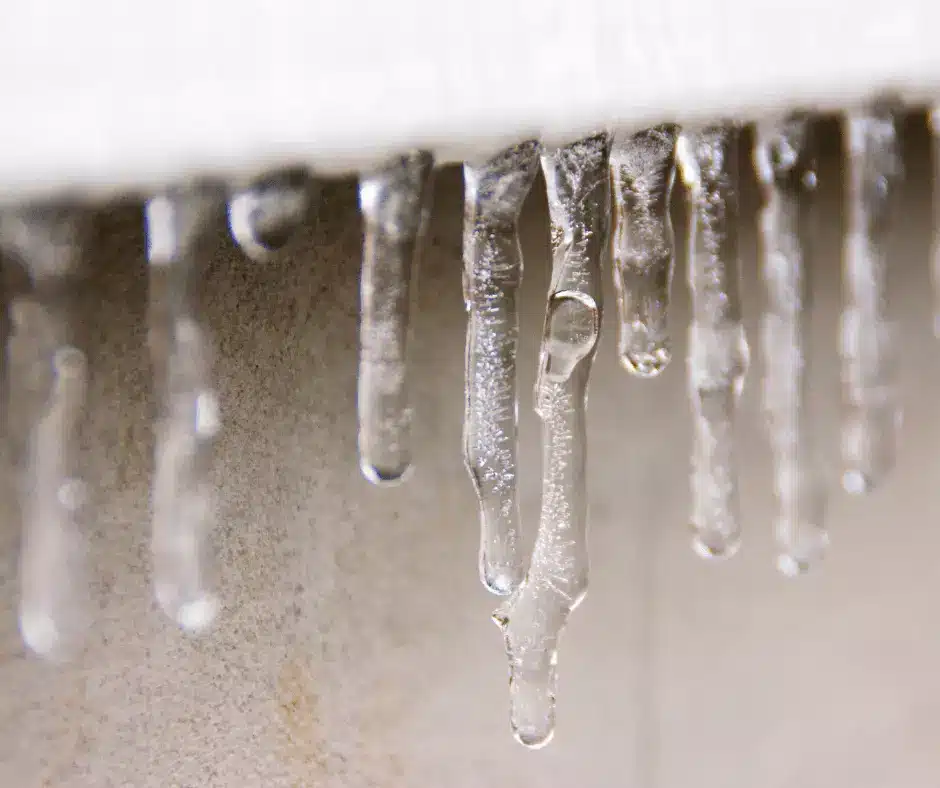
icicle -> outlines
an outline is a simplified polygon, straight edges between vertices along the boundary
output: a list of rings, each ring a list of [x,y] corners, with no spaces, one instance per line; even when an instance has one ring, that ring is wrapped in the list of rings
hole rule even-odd
[[[653,377],[661,373],[671,359],[668,314],[675,255],[674,238],[669,212],[671,195],[675,174],[675,150],[679,128],[674,125],[663,125],[634,134],[618,134],[614,139],[611,155],[614,201],[614,281],[618,297],[619,321],[619,357],[624,368],[641,377]]]
[[[932,264],[931,270],[933,287],[933,326],[935,337],[940,338],[940,105],[932,109],[929,114],[929,125],[932,135],[932,165],[933,171],[932,186],[933,220]]]
[[[402,479],[411,467],[411,411],[406,382],[406,350],[417,269],[429,212],[433,161],[429,153],[418,152],[397,158],[378,171],[361,179],[359,194],[364,230],[361,301],[359,389],[358,393],[360,466],[364,476],[373,484],[392,483]]]
[[[554,732],[557,651],[559,638],[571,612],[584,598],[588,581],[585,408],[589,374],[599,338],[602,302],[601,265],[608,251],[610,198],[609,139],[602,133],[542,155],[552,229],[553,270],[540,355],[539,375],[536,387],[536,409],[543,421],[543,474],[541,515],[537,539],[525,580],[493,617],[503,632],[510,665],[511,723],[516,739],[528,747],[541,747],[548,743]]]
[[[810,226],[813,194],[816,186],[815,160],[809,120],[803,115],[758,124],[754,161],[764,198],[760,221],[762,273],[766,291],[767,305],[762,324],[762,342],[764,357],[764,403],[774,461],[775,487],[779,505],[776,533],[780,552],[777,564],[782,573],[792,576],[806,571],[822,556],[828,541],[824,526],[825,492],[808,395],[814,378],[808,350],[808,339],[812,310],[812,273],[814,264]]]
[[[683,131],[676,148],[679,168],[690,195],[689,280],[692,296],[692,321],[689,332],[688,375],[694,413],[694,438],[692,472],[694,548],[703,558],[732,556],[741,543],[732,437],[732,421],[749,361],[748,347],[741,320],[738,259],[737,155],[739,128],[729,125]]]
[[[214,493],[210,476],[214,439],[220,427],[219,406],[211,380],[211,345],[206,331],[198,319],[192,291],[201,276],[197,248],[220,204],[220,197],[212,190],[196,187],[151,198],[146,207],[150,278],[149,337],[159,415],[156,427],[152,536],[155,596],[165,613],[186,631],[197,632],[209,627],[217,613],[218,601],[212,589],[210,543],[214,511]]]
[[[893,113],[886,107],[878,106],[867,112],[846,114],[844,132],[846,148],[846,232],[844,252],[843,307],[841,333],[843,383],[846,409],[842,442],[844,470],[842,481],[845,491],[854,494],[864,493],[884,477],[894,463],[896,434],[901,415],[897,400],[893,343],[894,325],[889,322],[886,308],[887,244],[890,226],[891,191],[902,172]]]
[[[228,220],[231,234],[248,256],[257,261],[264,261],[274,252],[283,247],[302,223],[310,202],[310,186],[306,173],[301,171],[291,171],[272,175],[235,194],[228,203]]]
[[[76,218],[68,212],[36,209],[0,214],[0,247],[23,268],[6,272],[12,292],[9,313],[11,328],[7,352],[8,409],[7,420],[13,458],[18,474],[18,507],[23,535],[20,557],[20,583],[19,626],[24,641],[35,653],[54,660],[70,657],[79,646],[89,615],[85,569],[86,542],[81,530],[81,511],[86,495],[80,471],[79,431],[84,409],[88,373],[85,353],[78,347],[76,305],[79,258]]]
[[[524,562],[518,552],[519,513],[516,495],[516,456],[517,420],[516,369],[518,322],[516,295],[522,276],[522,253],[517,231],[517,222],[521,207],[533,184],[539,163],[537,142],[531,141],[514,146],[481,164],[465,164],[464,291],[469,315],[466,351],[466,407],[464,427],[464,457],[480,503],[481,539],[479,564],[481,581],[494,594],[508,594],[518,586],[524,574]]]

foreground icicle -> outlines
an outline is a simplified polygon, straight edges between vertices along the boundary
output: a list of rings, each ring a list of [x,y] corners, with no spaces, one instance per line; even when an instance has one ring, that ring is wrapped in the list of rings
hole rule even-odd
[[[694,549],[705,558],[733,555],[740,543],[736,474],[733,454],[732,421],[749,361],[748,347],[741,320],[738,260],[737,149],[739,130],[732,125],[683,131],[676,149],[679,169],[690,194],[690,224],[689,279],[692,295],[692,320],[689,332],[688,375],[694,413],[694,436],[692,478]]]
[[[842,442],[844,470],[842,482],[846,491],[855,494],[865,492],[884,477],[894,463],[896,434],[900,411],[897,401],[893,341],[894,326],[889,322],[886,307],[887,245],[890,224],[891,190],[902,173],[894,117],[888,108],[878,107],[867,113],[852,113],[845,116],[846,168],[846,232],[844,252],[843,308],[841,330],[843,384],[846,409]]]
[[[674,264],[674,237],[669,213],[671,193],[675,175],[675,154],[678,126],[664,125],[631,135],[616,135],[611,152],[611,170],[613,175],[615,219],[613,252],[614,260],[614,280],[618,297],[619,321],[619,357],[624,367],[640,377],[652,377],[661,373],[672,359],[667,318]]]
[[[814,377],[808,349],[812,291],[811,276],[815,261],[811,257],[810,210],[817,181],[809,121],[804,115],[783,121],[769,121],[757,125],[757,142],[754,153],[755,166],[764,197],[760,223],[762,273],[766,290],[767,305],[762,324],[762,343],[764,358],[764,402],[774,463],[775,487],[779,505],[776,533],[780,552],[776,565],[786,575],[797,575],[807,570],[822,554],[828,541],[823,522],[825,504],[824,487],[808,395]]]
[[[609,242],[609,141],[606,135],[598,135],[542,155],[552,228],[553,270],[541,348],[535,405],[543,423],[543,472],[541,518],[527,578],[493,617],[504,633],[510,668],[511,722],[515,737],[526,746],[545,746],[554,732],[557,648],[560,636],[571,612],[584,597],[588,583],[585,408],[589,376],[599,337],[602,302],[601,266]]]
[[[197,319],[192,291],[201,274],[196,250],[220,201],[213,191],[192,188],[156,197],[147,202],[146,212],[150,274],[149,336],[159,414],[156,428],[152,537],[155,596],[165,613],[183,628],[196,633],[211,624],[219,607],[209,577],[212,564],[209,545],[214,514],[214,498],[210,475],[214,439],[220,426],[217,398],[211,382],[211,349],[208,337]]]
[[[418,152],[397,158],[382,169],[363,178],[360,183],[359,197],[364,227],[363,261],[362,265],[359,386],[358,394],[360,466],[364,476],[373,483],[390,483],[401,479],[411,467],[411,411],[406,382],[406,354],[415,279],[429,211],[433,161],[429,153]]]
[[[516,294],[522,278],[522,254],[516,227],[521,207],[532,186],[539,164],[537,143],[532,141],[518,144],[481,164],[465,164],[464,295],[469,314],[466,351],[466,409],[464,427],[464,457],[480,503],[481,538],[479,563],[481,580],[492,593],[508,594],[520,584],[526,568],[518,550],[519,515],[516,488],[517,397],[516,392],[516,359],[518,332]]]
[[[310,185],[306,173],[299,171],[290,171],[269,176],[234,194],[228,205],[228,220],[231,233],[248,256],[259,261],[265,260],[274,252],[283,247],[302,223],[310,203]]]
[[[76,222],[67,212],[34,210],[0,215],[0,248],[22,267],[5,272],[11,295],[9,315],[11,326],[7,356],[8,410],[6,419],[18,477],[18,507],[23,537],[20,556],[20,582],[19,626],[24,642],[36,653],[51,659],[67,658],[78,648],[88,617],[84,564],[86,547],[79,520],[85,495],[80,473],[78,433],[83,412],[87,383],[87,359],[78,345],[75,299],[79,263]]]

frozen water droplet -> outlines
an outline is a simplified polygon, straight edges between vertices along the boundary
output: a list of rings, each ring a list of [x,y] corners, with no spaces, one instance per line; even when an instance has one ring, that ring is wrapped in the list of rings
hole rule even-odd
[[[731,558],[740,550],[741,540],[738,536],[729,537],[719,532],[704,534],[694,534],[692,541],[692,550],[701,558],[707,560],[721,560]],[[697,526],[693,525],[693,530],[698,530]]]
[[[733,446],[732,423],[749,361],[749,351],[742,324],[739,288],[737,184],[736,164],[739,129],[729,125],[682,131],[677,146],[678,167],[690,193],[690,225],[689,280],[692,296],[692,321],[689,331],[688,377],[694,412],[694,434],[692,467],[693,527],[697,535],[694,545],[699,554],[715,557],[734,554],[740,538],[736,473]]]
[[[602,297],[601,271],[609,240],[609,140],[606,135],[597,135],[542,155],[552,227],[553,269],[541,349],[535,402],[542,421],[543,463],[541,512],[537,538],[526,578],[493,617],[503,632],[510,670],[511,722],[516,739],[534,749],[548,743],[554,730],[557,649],[560,637],[571,613],[585,597],[588,582],[585,407],[589,377],[599,335]]]
[[[622,365],[636,376],[647,378],[659,375],[671,360],[668,315],[674,264],[674,239],[669,210],[676,163],[675,157],[678,126],[664,125],[634,134],[618,134],[614,139],[611,157],[614,203],[614,280],[618,297],[619,329],[619,354]]]
[[[481,536],[479,562],[480,580],[493,594],[508,595],[524,577],[524,562],[518,552],[519,512],[516,491],[517,398],[516,387],[516,357],[518,338],[518,316],[516,295],[522,278],[522,255],[516,224],[522,206],[538,171],[538,144],[531,141],[516,145],[483,162],[465,164],[464,297],[469,312],[466,346],[466,405],[464,427],[464,459],[475,488],[480,508]]]
[[[879,482],[894,464],[899,406],[896,394],[896,374],[897,356],[894,339],[895,329],[887,310],[888,245],[893,208],[892,187],[901,177],[901,163],[894,116],[889,107],[879,105],[866,112],[849,113],[845,118],[846,162],[846,232],[844,248],[843,305],[841,328],[843,390],[845,408],[842,449],[844,467],[850,472],[843,480],[845,488],[860,492]]]
[[[149,337],[159,413],[156,428],[154,477],[152,495],[152,548],[155,598],[167,617],[189,632],[199,632],[212,622],[218,606],[211,591],[211,561],[209,541],[215,512],[210,474],[214,439],[220,427],[217,397],[211,385],[211,343],[194,310],[194,285],[201,278],[196,251],[222,198],[215,190],[194,187],[153,198],[147,205],[148,248],[159,257],[150,259]]]
[[[842,478],[842,485],[844,490],[851,495],[861,495],[871,491],[873,485],[871,481],[862,471],[851,469],[844,472]]]
[[[818,262],[808,258],[811,248],[811,200],[814,180],[807,177],[815,168],[810,122],[804,115],[758,123],[754,158],[763,196],[760,221],[762,277],[765,285],[767,306],[762,322],[762,346],[764,357],[764,406],[774,465],[774,478],[779,511],[776,534],[781,553],[777,566],[787,576],[800,575],[822,556],[827,540],[823,524],[825,494],[815,438],[818,428],[809,410],[815,367],[807,346],[812,309],[810,276]]]
[[[10,302],[11,332],[7,344],[8,415],[7,422],[18,479],[18,511],[21,523],[19,627],[25,644],[38,655],[57,660],[69,657],[78,648],[90,614],[84,572],[85,545],[80,520],[85,488],[78,476],[80,464],[79,431],[84,412],[88,364],[84,353],[72,344],[78,332],[74,300],[79,290],[76,217],[66,211],[32,209],[27,211],[0,214],[0,248],[10,256],[9,265],[18,264],[24,273]]]
[[[419,152],[396,158],[381,169],[361,179],[359,192],[364,231],[361,289],[360,354],[358,399],[360,468],[367,479],[374,483],[393,483],[402,479],[411,466],[411,411],[406,382],[407,348],[418,263],[424,239],[430,205],[433,162],[429,153]]]
[[[306,173],[298,171],[273,174],[233,195],[228,205],[228,220],[231,234],[248,256],[257,261],[262,261],[284,246],[303,221],[309,207],[311,190]]]

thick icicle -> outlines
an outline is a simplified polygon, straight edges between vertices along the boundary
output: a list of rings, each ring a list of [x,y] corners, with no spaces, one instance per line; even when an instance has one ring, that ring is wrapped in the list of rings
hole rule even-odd
[[[220,426],[218,399],[211,380],[212,352],[206,329],[199,322],[192,292],[201,275],[198,248],[220,206],[221,197],[213,190],[196,187],[153,197],[146,206],[150,278],[149,337],[158,410],[155,440],[155,462],[152,501],[152,547],[155,595],[163,611],[182,628],[195,633],[211,625],[219,605],[212,587],[211,531],[214,518],[214,493],[210,476],[214,440]]]
[[[668,314],[675,255],[673,231],[670,216],[670,202],[675,173],[675,150],[679,128],[674,125],[664,125],[633,134],[619,134],[615,136],[611,153],[615,221],[613,250],[614,280],[618,298],[619,322],[619,340],[618,351],[621,363],[629,371],[641,377],[652,377],[661,373],[671,359]]]
[[[290,171],[272,175],[233,195],[228,204],[228,222],[232,235],[248,256],[257,261],[263,261],[286,244],[290,237],[302,223],[308,209],[311,197],[310,181],[304,171]]]
[[[32,209],[0,215],[0,247],[21,267],[11,266],[6,277],[11,293],[9,312],[11,330],[7,350],[7,426],[18,485],[18,507],[23,536],[20,557],[20,583],[19,626],[24,641],[34,652],[50,659],[67,658],[78,648],[89,616],[85,568],[86,542],[81,530],[81,511],[86,496],[80,470],[79,435],[87,388],[88,364],[77,335],[79,326],[75,313],[80,258],[75,217],[65,211]]]
[[[406,384],[406,353],[417,270],[429,213],[433,163],[431,155],[424,151],[397,158],[360,181],[359,196],[364,232],[361,290],[360,356],[358,393],[360,466],[364,476],[375,485],[400,481],[411,467],[411,429],[412,413]]]
[[[896,434],[901,414],[896,394],[896,361],[893,350],[894,326],[889,320],[886,307],[887,250],[892,204],[892,191],[901,174],[901,163],[893,113],[885,106],[878,106],[867,112],[848,113],[844,120],[844,136],[846,148],[846,231],[844,251],[843,307],[841,328],[842,368],[845,408],[842,442],[844,490],[853,494],[863,493],[879,482],[894,465]]]
[[[824,525],[825,488],[808,396],[814,377],[807,345],[812,312],[812,270],[817,261],[812,258],[812,199],[816,185],[816,166],[809,119],[802,115],[783,120],[758,123],[754,160],[763,199],[760,221],[761,265],[767,302],[762,324],[762,346],[764,357],[764,404],[774,464],[774,479],[779,508],[776,523],[776,535],[780,553],[777,564],[782,573],[793,576],[808,570],[823,554],[828,540]]]
[[[741,543],[732,431],[733,418],[750,357],[741,317],[738,252],[737,156],[739,129],[731,124],[684,131],[678,140],[677,155],[679,170],[690,194],[689,281],[692,297],[692,320],[689,332],[688,378],[694,413],[694,435],[692,473],[694,548],[702,557],[723,557],[732,555]]]
[[[559,639],[571,612],[586,594],[588,579],[585,412],[588,380],[599,337],[602,305],[601,266],[608,252],[610,198],[609,139],[605,133],[542,154],[552,230],[553,270],[541,348],[535,405],[543,423],[542,505],[538,535],[525,580],[493,617],[503,632],[510,668],[511,725],[516,739],[530,748],[547,745],[554,732],[557,651]]]
[[[516,359],[518,335],[518,317],[516,296],[522,277],[522,253],[517,231],[517,222],[521,207],[533,184],[539,163],[537,142],[531,141],[514,146],[481,164],[465,164],[464,295],[469,315],[466,350],[466,407],[464,427],[464,458],[479,500],[481,529],[479,564],[481,581],[494,594],[509,594],[523,579],[525,568],[518,546],[519,514],[516,490],[517,398],[516,385]]]

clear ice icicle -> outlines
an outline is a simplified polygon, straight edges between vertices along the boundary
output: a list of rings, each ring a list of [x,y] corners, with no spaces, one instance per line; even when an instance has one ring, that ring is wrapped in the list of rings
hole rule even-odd
[[[406,353],[417,270],[430,207],[433,162],[430,153],[417,152],[395,158],[379,170],[363,177],[358,191],[364,229],[361,287],[360,358],[358,387],[359,443],[360,466],[364,476],[374,484],[393,483],[402,479],[411,467],[411,428],[412,414],[406,382]]]
[[[534,748],[546,745],[553,735],[555,719],[556,670],[558,642],[570,614],[586,594],[588,579],[585,412],[589,375],[599,339],[602,303],[601,267],[608,252],[610,213],[609,137],[602,133],[542,155],[552,231],[553,264],[536,386],[536,409],[543,423],[542,496],[539,530],[525,580],[493,617],[503,632],[510,670],[511,725],[517,741]]]
[[[673,231],[669,212],[676,165],[675,155],[678,127],[670,124],[631,134],[617,134],[614,138],[611,154],[614,214],[613,267],[619,314],[619,338],[618,351],[621,363],[629,371],[641,377],[652,377],[661,373],[671,359],[668,314],[675,255]]]
[[[310,184],[306,173],[302,171],[290,171],[271,175],[234,194],[228,204],[228,222],[232,235],[248,256],[255,260],[262,261],[284,246],[303,221],[310,203]]]
[[[894,464],[896,435],[901,414],[896,394],[895,360],[893,346],[895,327],[889,320],[886,303],[887,251],[892,205],[892,191],[902,173],[894,115],[887,106],[876,106],[867,112],[851,112],[844,117],[844,137],[846,152],[845,216],[846,232],[843,254],[843,307],[841,325],[842,372],[845,403],[842,442],[844,490],[853,494],[863,493],[881,480]]]
[[[683,130],[677,146],[678,167],[689,192],[689,281],[692,298],[692,320],[689,331],[688,379],[693,408],[692,508],[693,546],[702,557],[726,557],[735,553],[741,542],[732,431],[733,419],[749,361],[749,350],[741,320],[738,248],[737,162],[739,130],[734,124]]]
[[[481,164],[465,164],[464,295],[469,315],[466,350],[466,408],[464,426],[464,458],[479,500],[481,531],[479,566],[481,581],[494,594],[509,594],[521,582],[526,568],[518,547],[519,512],[516,494],[516,452],[517,426],[516,361],[518,337],[518,315],[516,298],[522,275],[522,252],[517,233],[517,222],[521,207],[533,184],[539,165],[538,144],[532,140],[512,147]]]
[[[766,294],[766,306],[761,326],[764,369],[763,399],[774,465],[775,490],[779,506],[775,530],[780,553],[776,564],[782,573],[793,576],[808,570],[823,554],[828,540],[823,524],[825,491],[808,394],[814,378],[808,342],[812,311],[812,270],[817,261],[812,256],[812,202],[817,180],[810,121],[803,115],[758,123],[754,162],[762,193],[762,208],[760,216],[761,268]]]
[[[20,581],[19,626],[24,641],[31,650],[50,659],[68,658],[79,646],[89,615],[85,569],[86,543],[81,528],[82,509],[86,496],[80,470],[79,437],[87,387],[88,363],[77,335],[76,303],[80,257],[77,241],[77,222],[67,211],[31,209],[0,214],[0,246],[14,264],[5,273],[10,293],[9,312],[10,333],[7,348],[7,428],[18,484],[18,507],[23,536],[20,557]]]
[[[149,340],[158,410],[155,433],[155,461],[152,498],[152,548],[155,596],[166,615],[187,631],[198,632],[210,626],[218,610],[218,601],[212,587],[211,531],[214,518],[214,492],[210,476],[214,439],[220,427],[219,404],[211,379],[212,353],[207,331],[198,321],[193,290],[200,277],[199,246],[222,203],[216,191],[195,186],[154,197],[146,205],[150,281],[149,304]]]

